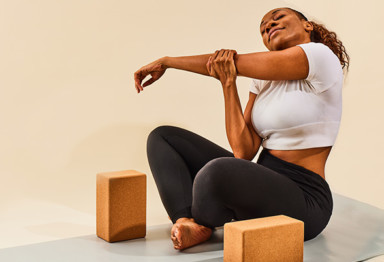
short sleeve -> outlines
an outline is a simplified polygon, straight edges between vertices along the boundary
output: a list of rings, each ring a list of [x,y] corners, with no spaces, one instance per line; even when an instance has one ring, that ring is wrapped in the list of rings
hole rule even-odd
[[[260,93],[260,81],[257,79],[252,79],[250,85],[250,89],[249,91],[253,93],[258,94]]]
[[[306,80],[310,82],[318,94],[319,93],[323,92],[331,87],[337,82],[341,80],[342,81],[343,74],[340,62],[338,58],[329,47],[321,43],[309,42],[311,43],[299,44],[299,45],[304,51],[307,57],[309,65],[309,72]]]

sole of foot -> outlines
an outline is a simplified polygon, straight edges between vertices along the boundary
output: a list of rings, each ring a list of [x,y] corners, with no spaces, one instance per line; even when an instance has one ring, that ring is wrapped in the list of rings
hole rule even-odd
[[[174,245],[174,248],[178,250],[182,250],[196,245],[202,243],[206,241],[211,237],[212,233],[212,229],[195,223],[193,219],[186,219],[184,220],[178,220],[173,226],[171,232],[171,239]]]

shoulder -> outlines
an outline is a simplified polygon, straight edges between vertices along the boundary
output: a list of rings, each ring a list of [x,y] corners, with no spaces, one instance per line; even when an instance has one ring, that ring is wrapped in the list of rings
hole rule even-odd
[[[301,47],[306,54],[308,59],[312,57],[313,58],[317,58],[319,59],[323,57],[328,58],[328,60],[331,56],[333,61],[339,61],[338,58],[334,52],[326,45],[322,43],[316,42],[308,42],[310,43],[306,43],[297,45],[297,46]],[[311,57],[309,57],[307,56],[311,56]]]
[[[307,78],[305,79],[318,86],[318,91],[320,92],[324,91],[332,85],[333,83],[341,81],[343,77],[343,73],[339,58],[336,55],[328,46],[322,43],[310,42],[306,43],[297,45],[303,49],[307,57],[309,66],[309,70]]]
[[[325,52],[331,52],[333,53],[331,49],[326,45],[324,43],[318,42],[310,42],[306,43],[296,45],[299,46],[305,50],[309,50],[308,49]]]
[[[324,64],[327,64],[334,63],[339,67],[341,67],[340,62],[338,58],[334,52],[326,45],[322,43],[316,42],[308,42],[310,43],[306,43],[297,45],[298,46],[302,49],[306,55],[309,62],[312,62],[312,60],[319,61],[324,61],[323,65]]]

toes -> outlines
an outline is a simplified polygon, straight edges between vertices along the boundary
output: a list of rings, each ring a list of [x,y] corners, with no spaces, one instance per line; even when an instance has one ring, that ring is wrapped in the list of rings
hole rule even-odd
[[[176,248],[179,244],[179,243],[176,237],[171,237],[171,239],[175,247]]]
[[[177,227],[175,227],[171,235],[171,239],[174,245],[174,248],[177,249],[181,249],[181,240],[179,238],[179,232],[180,232]]]
[[[180,249],[183,247],[181,245],[177,240],[176,238],[174,241],[173,239],[174,248],[176,249]]]
[[[175,236],[175,230],[177,226],[175,223],[172,227],[171,232],[171,236]]]

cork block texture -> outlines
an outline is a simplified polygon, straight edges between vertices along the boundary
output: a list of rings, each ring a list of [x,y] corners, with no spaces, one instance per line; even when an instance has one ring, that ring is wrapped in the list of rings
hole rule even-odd
[[[146,175],[134,170],[119,171],[100,173],[97,174],[96,197],[96,226],[97,236],[109,242],[113,242],[126,240],[145,237],[146,233]]]
[[[304,222],[284,215],[277,216],[273,216],[232,222],[224,224],[224,262],[282,262],[303,262],[304,240]]]

